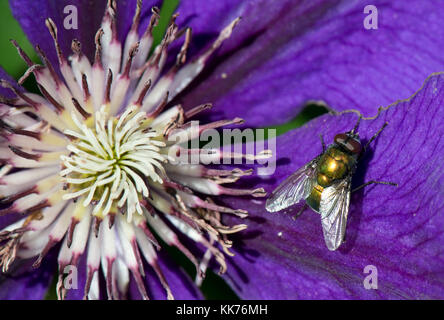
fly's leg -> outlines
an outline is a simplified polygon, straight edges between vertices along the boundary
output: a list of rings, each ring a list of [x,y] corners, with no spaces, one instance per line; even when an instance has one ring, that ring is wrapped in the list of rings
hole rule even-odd
[[[325,142],[324,141],[323,136],[321,133],[319,136],[321,141],[323,154],[325,152],[326,148]]]
[[[296,220],[308,206],[306,203],[305,203],[299,211],[293,216],[292,217],[293,220]]]
[[[372,180],[370,181],[365,183],[357,187],[351,191],[353,193],[369,185],[374,184],[380,184],[389,185],[397,187],[399,185],[396,183],[390,182],[378,181]]]
[[[375,140],[377,136],[381,133],[388,124],[386,121],[383,126],[376,132],[366,144],[363,148],[361,153],[359,157],[360,159],[362,156],[366,151],[371,142]]]
[[[356,188],[351,191],[354,192],[355,192],[369,185],[374,184],[378,184],[391,185],[396,187],[399,185],[396,183],[391,182],[377,181],[373,180],[368,182],[367,182]],[[374,141],[377,137],[384,129],[388,124],[386,121],[383,126],[376,132],[366,144],[363,148],[359,158],[361,158],[364,153],[365,153],[367,148],[373,140]]]
[[[362,118],[362,115],[360,115],[354,127],[351,131],[352,134],[356,132]]]

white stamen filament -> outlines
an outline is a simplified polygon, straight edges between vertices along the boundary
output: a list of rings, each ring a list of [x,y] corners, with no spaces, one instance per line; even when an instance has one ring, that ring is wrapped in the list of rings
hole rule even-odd
[[[166,161],[166,157],[159,152],[161,147],[165,146],[164,142],[153,140],[157,135],[154,131],[143,132],[146,128],[143,123],[147,115],[143,112],[136,112],[138,108],[134,106],[129,108],[115,121],[109,118],[104,105],[100,111],[96,112],[93,129],[82,123],[73,113],[73,119],[80,132],[66,129],[64,133],[76,137],[77,141],[66,148],[73,153],[69,156],[61,156],[61,160],[66,167],[61,173],[67,183],[71,184],[71,192],[64,194],[63,199],[72,199],[87,194],[82,204],[86,207],[94,200],[98,201],[92,213],[106,216],[112,209],[114,204],[119,208],[123,208],[126,202],[127,219],[131,221],[132,215],[136,212],[142,215],[143,211],[139,203],[139,197],[149,197],[149,188],[143,177],[162,183],[163,181],[157,171],[164,172],[162,164]]]

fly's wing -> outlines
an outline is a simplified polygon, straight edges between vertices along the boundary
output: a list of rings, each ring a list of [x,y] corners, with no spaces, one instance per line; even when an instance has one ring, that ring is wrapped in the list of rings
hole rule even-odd
[[[317,157],[303,167],[299,169],[290,176],[274,190],[266,202],[266,209],[270,212],[275,212],[286,208],[308,197],[313,187],[313,182],[315,177],[316,165],[318,161]]]
[[[343,241],[345,233],[350,200],[351,176],[331,186],[324,189],[321,195],[320,208],[321,219],[324,237],[325,242],[329,250],[335,250],[340,246]]]

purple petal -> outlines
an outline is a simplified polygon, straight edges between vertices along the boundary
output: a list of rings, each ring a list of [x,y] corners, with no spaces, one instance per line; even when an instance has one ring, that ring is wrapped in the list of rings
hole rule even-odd
[[[74,3],[68,0],[52,1],[38,1],[10,0],[10,5],[13,15],[17,19],[28,38],[33,45],[39,45],[53,64],[57,65],[57,57],[52,38],[45,24],[45,20],[49,18],[53,19],[58,29],[59,37],[59,41],[63,53],[68,57],[71,53],[71,42],[76,37],[82,44],[82,49],[85,54],[92,58],[94,51],[94,37],[101,22],[105,8],[106,0],[94,1],[78,1],[75,5],[77,9],[78,23],[78,29],[70,29],[68,30],[64,28],[64,21],[71,11],[64,12],[64,8]]]
[[[76,1],[75,5],[77,9],[78,23],[78,29],[70,29],[68,30],[64,28],[64,21],[71,11],[64,13],[64,9],[68,6],[74,4],[72,0],[42,1],[10,0],[10,4],[13,15],[18,20],[27,36],[32,44],[40,46],[53,64],[57,64],[57,58],[52,38],[45,25],[45,21],[48,17],[53,19],[58,29],[60,46],[65,56],[71,55],[71,43],[74,38],[78,39],[82,44],[82,51],[92,60],[95,49],[95,35],[101,24],[104,13],[107,0],[102,0],[92,1],[86,0]],[[118,21],[117,26],[119,37],[122,42],[130,28],[136,7],[137,0],[120,0],[117,5]],[[147,25],[149,19],[151,7],[159,4],[160,0],[154,1],[144,1],[142,15],[141,28]]]
[[[433,72],[441,71],[444,64],[443,41],[435,41],[444,37],[444,20],[438,12],[442,11],[437,3],[418,1],[398,1],[380,0],[371,2],[378,10],[378,30],[367,30],[364,26],[366,1],[218,1],[182,1],[178,10],[181,14],[179,23],[188,23],[193,29],[193,36],[202,47],[236,16],[242,16],[242,20],[233,33],[232,37],[226,41],[214,60],[214,64],[195,82],[192,90],[181,98],[186,106],[192,106],[208,101],[214,103],[216,110],[226,118],[238,116],[245,118],[249,126],[264,126],[286,122],[295,116],[308,101],[321,100],[337,111],[356,107],[366,115],[373,115],[378,106],[391,104],[393,97],[407,98],[419,87],[424,79]]]
[[[319,215],[308,209],[294,221],[291,217],[301,208],[303,201],[288,212],[269,213],[265,209],[265,201],[257,201],[230,199],[229,204],[234,207],[248,208],[251,216],[248,230],[228,271],[228,279],[241,297],[248,299],[354,299],[358,298],[381,299],[411,299],[444,298],[444,212],[443,208],[444,172],[444,128],[441,115],[444,111],[444,74],[440,73],[429,78],[422,89],[409,100],[397,103],[382,112],[376,120],[362,120],[358,130],[364,143],[388,121],[388,125],[374,142],[358,165],[357,171],[353,178],[353,188],[371,180],[397,182],[399,187],[380,185],[367,186],[352,195],[345,243],[336,251],[329,251],[324,242]],[[272,178],[263,180],[261,184],[270,192],[290,174],[322,152],[319,134],[323,134],[327,145],[331,143],[335,134],[352,130],[358,116],[352,112],[341,115],[324,115],[300,129],[291,131],[277,139],[278,166]],[[365,289],[363,283],[366,276],[363,269],[369,265],[375,266],[378,271],[378,289]]]
[[[8,272],[8,274],[0,274],[0,284],[1,288],[0,293],[0,300],[41,300],[45,298],[54,275],[56,263],[56,251],[53,250],[46,256],[44,261],[40,267],[36,269],[32,269],[33,258],[21,263],[15,263],[12,267],[15,271]]]
[[[118,11],[117,27],[120,41],[123,42],[130,29],[132,24],[135,11],[136,10],[137,0],[121,0],[117,2],[117,13]],[[141,19],[139,29],[139,34],[142,35],[148,25],[151,15],[151,8],[156,7],[160,8],[162,4],[162,0],[145,0],[142,2]]]
[[[1,230],[10,225],[14,223],[23,218],[24,217],[19,214],[7,214],[9,215],[1,216],[0,217],[0,230]],[[3,209],[2,205],[1,207],[0,205],[0,209]]]
[[[0,69],[0,79],[2,79],[6,80],[11,84],[18,88],[18,86],[15,80],[6,72],[4,70],[1,66]],[[7,98],[11,98],[15,97],[15,94],[10,89],[4,88],[0,86],[0,96]]]
[[[178,15],[177,22],[180,27],[188,26],[192,27],[193,38],[191,47],[190,48],[191,52],[195,51],[209,45],[210,42],[214,40],[224,27],[230,24],[233,20],[242,15],[245,11],[245,6],[248,1],[209,1],[190,0],[186,1],[181,1],[177,9]],[[231,41],[227,41],[224,45],[224,52],[226,50],[230,43],[235,45],[238,43]],[[234,33],[231,37],[237,37]],[[235,34],[236,32],[239,36],[237,28]],[[233,45],[229,47],[233,48]]]

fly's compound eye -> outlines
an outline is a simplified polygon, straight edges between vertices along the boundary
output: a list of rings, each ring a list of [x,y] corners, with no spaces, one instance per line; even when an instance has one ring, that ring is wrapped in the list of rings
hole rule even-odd
[[[361,153],[362,148],[361,143],[357,140],[351,137],[344,133],[340,133],[342,134],[337,134],[334,139],[335,143],[342,146],[352,153],[357,154]]]

